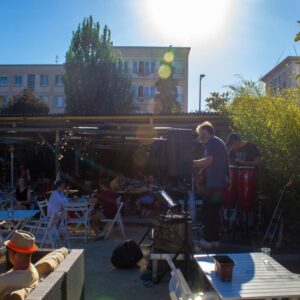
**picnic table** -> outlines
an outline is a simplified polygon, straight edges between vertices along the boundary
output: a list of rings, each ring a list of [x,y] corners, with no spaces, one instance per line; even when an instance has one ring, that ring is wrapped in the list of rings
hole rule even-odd
[[[289,271],[271,257],[261,253],[237,253],[233,254],[223,254],[229,256],[235,263],[233,271],[233,276],[231,282],[222,282],[215,272],[215,266],[213,256],[213,254],[205,255],[194,255],[194,257],[203,274],[208,280],[221,299],[227,300],[244,299],[264,299],[281,298],[298,299],[300,296],[300,276]]]
[[[33,218],[39,211],[40,210],[10,210],[12,211],[6,210],[1,210],[0,213],[0,220],[4,220],[12,229],[7,236],[6,239],[8,239],[12,236],[15,231],[22,228],[25,224],[27,222]]]

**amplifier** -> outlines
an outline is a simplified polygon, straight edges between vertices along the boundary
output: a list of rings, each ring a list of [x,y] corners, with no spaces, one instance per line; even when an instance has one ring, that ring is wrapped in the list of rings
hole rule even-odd
[[[153,246],[155,250],[157,250],[171,253],[175,253],[179,252],[182,248],[185,237],[185,223],[184,216],[180,215],[174,215],[168,214],[170,215],[163,215],[161,216],[153,222],[153,234],[154,242]],[[190,246],[192,239],[192,228],[190,218],[188,221],[188,239]]]

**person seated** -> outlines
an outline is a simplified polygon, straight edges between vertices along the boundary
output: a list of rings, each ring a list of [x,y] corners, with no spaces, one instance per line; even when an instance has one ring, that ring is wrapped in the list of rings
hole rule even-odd
[[[57,180],[55,183],[55,188],[56,188],[51,194],[48,205],[47,215],[49,218],[53,215],[55,215],[59,212],[63,210],[64,210],[64,204],[69,202],[68,198],[65,196],[64,192],[66,188],[66,183],[62,180]]]
[[[30,209],[31,205],[31,192],[30,188],[25,185],[25,182],[23,177],[20,177],[18,180],[17,188],[5,196],[7,197],[14,196],[13,208],[17,210],[28,209]]]
[[[38,283],[39,277],[37,270],[31,262],[32,253],[34,253],[38,248],[35,243],[35,238],[32,233],[20,230],[16,230],[11,239],[4,242],[4,243],[7,248],[8,258],[13,267],[13,268],[5,273],[0,274],[0,299],[4,299],[12,292],[19,289],[23,288],[27,288],[34,287]]]
[[[30,184],[31,178],[29,169],[24,166],[25,165],[20,165],[19,170],[19,177],[20,177],[24,179],[25,186],[28,187]]]
[[[124,181],[121,176],[116,176],[110,183],[110,189],[115,192],[120,191],[122,191],[124,188]]]
[[[140,213],[141,218],[142,217],[148,217],[150,216],[152,211],[155,207],[155,204],[156,196],[154,192],[159,189],[160,185],[159,183],[153,175],[149,175],[147,180],[146,187],[147,193],[142,196],[136,201],[137,209]]]
[[[110,185],[110,179],[102,179],[99,184],[100,188],[98,192],[93,199],[94,208],[93,209],[91,221],[91,227],[95,233],[97,240],[104,237],[103,230],[103,224],[101,221],[102,218],[113,219],[116,214],[118,209],[117,200],[119,196],[118,194],[111,190]]]

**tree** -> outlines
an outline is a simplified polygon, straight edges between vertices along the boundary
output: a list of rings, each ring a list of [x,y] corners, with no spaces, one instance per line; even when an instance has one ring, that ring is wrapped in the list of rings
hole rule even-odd
[[[288,223],[290,228],[296,228],[300,229],[300,220],[299,216],[300,202],[299,196],[300,190],[300,157],[299,153],[300,145],[300,88],[284,90],[282,93],[273,95],[269,94],[260,97],[251,95],[244,95],[234,99],[231,105],[227,106],[228,112],[227,116],[229,117],[232,125],[232,129],[236,132],[240,132],[242,137],[257,144],[261,152],[263,160],[263,165],[261,169],[261,181],[260,188],[263,195],[267,195],[271,200],[274,207],[280,193],[280,189],[291,179],[295,182],[286,195],[284,206],[285,221]]]
[[[168,51],[165,53],[159,69],[159,80],[155,84],[158,93],[155,97],[155,102],[154,113],[159,113],[163,114],[180,112],[181,108],[180,104],[176,101],[178,96],[177,87],[177,80],[175,80],[173,76],[174,72],[173,62],[174,58],[174,54],[171,47],[169,47]]]
[[[260,97],[264,95],[265,93],[264,88],[264,84],[260,81],[255,82],[255,81],[243,79],[240,75],[237,75],[238,79],[239,77],[239,82],[236,83],[228,86],[230,95],[233,98],[245,96],[249,96],[250,95],[256,97]]]
[[[300,32],[298,32],[295,37],[294,41],[296,42],[300,41]],[[300,21],[296,21],[298,22],[299,25],[300,23]]]
[[[105,26],[100,36],[100,22],[94,23],[92,16],[83,20],[74,33],[69,49],[66,54],[65,73],[63,77],[66,97],[66,109],[67,113],[78,114],[121,114],[130,112],[132,108],[131,79],[129,73],[125,68],[120,54],[113,50],[113,45],[111,39],[111,33],[107,26]]]
[[[299,31],[295,37],[294,41],[297,42],[299,42],[300,40],[300,33]],[[300,74],[297,74],[296,76],[296,80],[298,83],[298,87],[299,85],[299,81],[297,80],[300,80]],[[296,63],[300,64],[300,60]],[[300,24],[300,21],[298,21],[298,24]]]
[[[37,97],[32,91],[28,89],[24,89],[18,96],[15,96],[9,100],[8,106],[2,108],[1,113],[6,114],[48,114],[49,112],[49,108],[47,104],[42,100]]]
[[[206,101],[206,105],[209,110],[209,111],[218,112],[224,112],[226,107],[230,102],[230,96],[229,92],[223,93],[221,94],[217,92],[212,92],[209,97],[204,101]]]

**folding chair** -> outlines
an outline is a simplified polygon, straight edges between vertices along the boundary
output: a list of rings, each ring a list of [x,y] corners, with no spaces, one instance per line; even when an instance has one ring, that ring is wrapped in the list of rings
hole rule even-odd
[[[123,207],[124,203],[125,202],[121,202],[121,197],[118,197],[116,201],[117,201],[117,206],[118,208],[115,217],[111,219],[106,219],[108,218],[101,219],[101,222],[106,223],[110,223],[107,229],[106,230],[105,239],[107,239],[111,232],[114,225],[115,224],[117,224],[119,230],[123,238],[127,237],[126,236],[125,231],[125,227],[122,218],[121,211]]]
[[[169,293],[172,300],[193,300],[194,296],[189,287],[180,270],[179,269],[175,269],[175,270],[171,272],[172,277],[169,283]]]
[[[48,205],[48,201],[46,198],[45,200],[37,201],[37,205],[41,213],[40,218],[40,219],[44,219],[44,220],[48,219],[47,214]]]
[[[36,242],[39,247],[40,248],[44,248],[45,245],[49,245],[54,249],[59,247],[62,245],[61,240],[59,234],[59,227],[61,223],[65,218],[65,212],[63,211],[55,215],[53,215],[48,219],[41,219],[36,221],[32,221],[25,225],[24,228],[28,230],[33,233],[34,233]],[[68,233],[66,233],[67,238],[68,237]],[[68,244],[68,241],[65,242]]]
[[[81,239],[83,238],[86,243],[88,235],[90,231],[90,219],[89,217],[90,213],[88,205],[88,203],[82,203],[78,202],[80,203],[65,203],[64,205],[64,209],[67,215],[67,217],[66,226],[73,225],[77,225],[70,231],[74,234],[69,234],[69,238],[72,239]],[[84,225],[84,234],[82,235],[76,233],[80,225]]]

